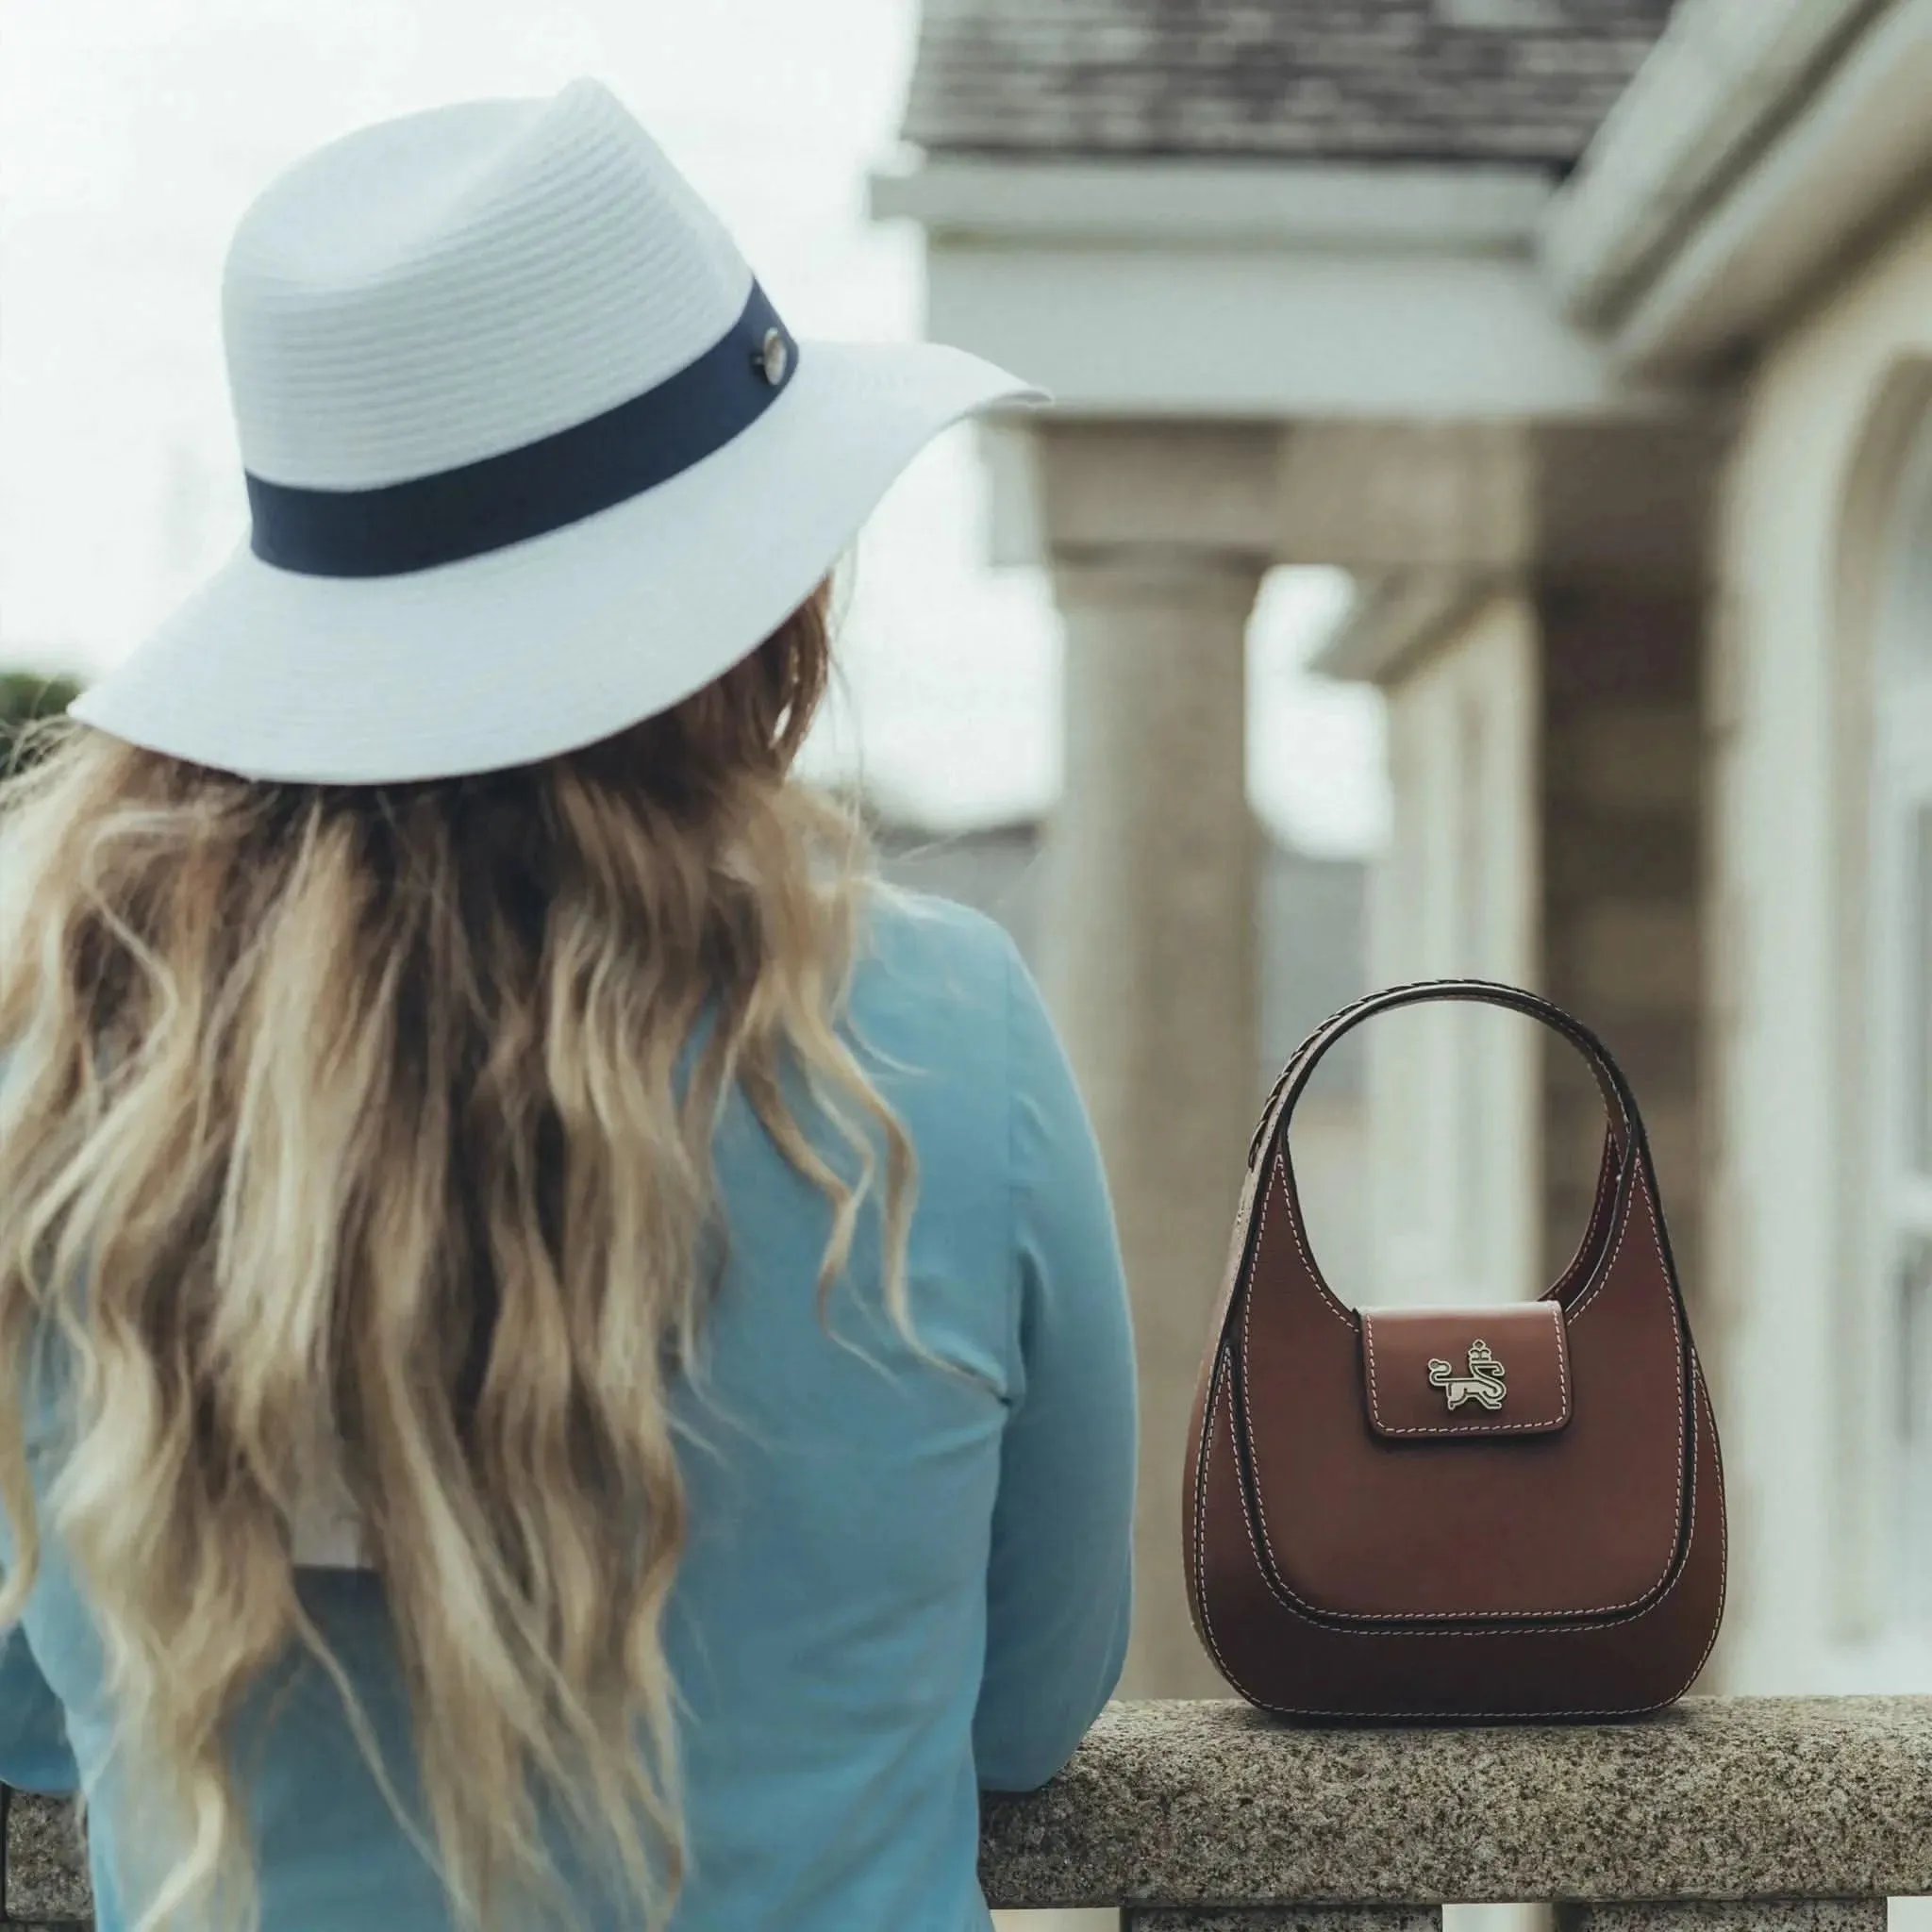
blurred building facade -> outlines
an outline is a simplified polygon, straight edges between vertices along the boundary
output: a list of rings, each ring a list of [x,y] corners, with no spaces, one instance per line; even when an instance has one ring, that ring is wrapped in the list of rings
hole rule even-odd
[[[1258,1089],[1271,1083],[1296,1045],[1328,1017],[1367,991],[1366,928],[1367,868],[1358,861],[1315,857],[1260,832],[1260,860],[1253,915],[1258,1012],[1252,1082]],[[1042,949],[1050,925],[1042,824],[1026,820],[959,834],[938,834],[889,814],[876,825],[882,871],[891,883],[972,906],[1004,924],[1037,977],[1042,970]],[[1298,1111],[1293,1132],[1294,1158],[1312,1233],[1336,1282],[1361,1284],[1369,1279],[1369,1206],[1357,1183],[1365,1157],[1367,1120],[1363,1041],[1354,1035],[1327,1058]]]
[[[1065,796],[1045,829],[1038,948],[1121,1193],[1145,1376],[1141,1606],[1128,1688],[1149,1695],[1215,1691],[1185,1620],[1174,1536],[1186,1408],[1257,1087],[1255,919],[1262,869],[1241,789],[1243,624],[1262,572],[1281,561],[1347,567],[1363,592],[1323,663],[1388,693],[1395,829],[1369,893],[1369,978],[1474,973],[1540,986],[1606,1034],[1643,1099],[1701,1344],[1715,1372],[1733,1495],[1732,1608],[1716,1674],[1735,1690],[1932,1688],[1932,0],[928,0],[906,125],[918,158],[874,180],[874,211],[924,225],[930,333],[989,354],[1055,391],[1054,414],[989,430],[997,558],[1050,568],[1067,629]],[[1445,1008],[1370,1038],[1361,1299],[1476,1299],[1538,1292],[1582,1226],[1598,1146],[1593,1091],[1558,1044]]]

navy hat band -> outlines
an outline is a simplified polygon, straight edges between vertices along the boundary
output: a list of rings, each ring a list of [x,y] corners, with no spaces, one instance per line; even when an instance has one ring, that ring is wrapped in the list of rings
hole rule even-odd
[[[493,551],[567,525],[627,500],[682,473],[734,440],[770,407],[796,371],[798,347],[756,280],[744,309],[723,339],[663,382],[592,418],[519,447],[445,471],[368,490],[330,490],[284,485],[247,474],[254,554],[281,570],[319,576],[371,577],[407,574]]]

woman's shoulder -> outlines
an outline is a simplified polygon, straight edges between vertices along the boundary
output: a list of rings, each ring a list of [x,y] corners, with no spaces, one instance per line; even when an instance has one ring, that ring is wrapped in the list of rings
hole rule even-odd
[[[994,919],[968,906],[932,894],[877,883],[868,891],[857,987],[860,990],[911,990],[934,1008],[987,1007],[995,1018],[1003,1012],[1019,953],[1008,930]]]
[[[859,1039],[889,1060],[970,1077],[974,1084],[1003,1085],[1015,990],[1031,991],[1014,941],[998,922],[966,906],[931,895],[880,885],[868,895],[864,932],[852,989],[852,1013]]]

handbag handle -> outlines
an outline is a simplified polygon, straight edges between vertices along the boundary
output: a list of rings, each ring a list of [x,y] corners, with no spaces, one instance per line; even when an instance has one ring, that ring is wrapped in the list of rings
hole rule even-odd
[[[1500,982],[1447,978],[1391,987],[1370,994],[1333,1015],[1301,1042],[1277,1079],[1249,1147],[1248,1165],[1252,1170],[1264,1150],[1287,1125],[1318,1063],[1340,1039],[1376,1014],[1404,1007],[1440,1001],[1462,1001],[1504,1008],[1535,1019],[1569,1040],[1590,1065],[1605,1103],[1610,1141],[1620,1163],[1643,1134],[1633,1091],[1602,1041],[1589,1028],[1541,995]]]

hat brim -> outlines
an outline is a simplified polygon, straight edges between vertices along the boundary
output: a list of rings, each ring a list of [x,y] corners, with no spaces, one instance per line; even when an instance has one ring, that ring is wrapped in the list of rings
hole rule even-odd
[[[805,342],[786,390],[746,431],[688,470],[639,496],[560,529],[469,559],[395,577],[339,578],[294,574],[264,563],[245,544],[147,640],[69,707],[73,716],[111,735],[180,758],[265,780],[367,784],[445,777],[527,763],[590,743],[675,705],[743,658],[796,608],[843,553],[894,479],[941,429],[994,405],[1044,403],[1045,394],[991,363],[948,345]]]

